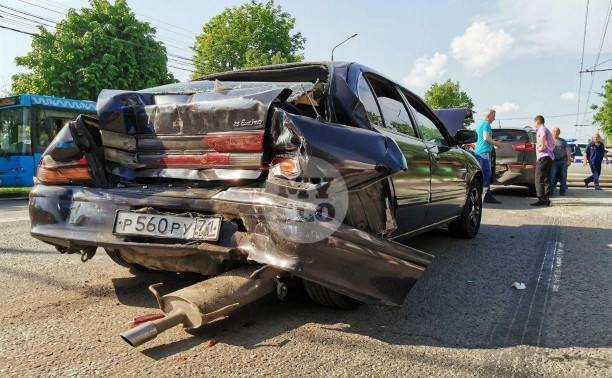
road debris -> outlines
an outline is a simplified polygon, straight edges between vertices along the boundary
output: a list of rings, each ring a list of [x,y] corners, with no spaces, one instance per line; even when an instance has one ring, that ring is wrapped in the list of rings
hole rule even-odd
[[[515,282],[510,286],[513,288],[517,290],[524,290],[526,288],[526,284],[524,283]]]

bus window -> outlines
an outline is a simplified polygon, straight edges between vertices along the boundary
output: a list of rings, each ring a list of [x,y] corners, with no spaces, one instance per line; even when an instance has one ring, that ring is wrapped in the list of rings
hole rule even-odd
[[[43,152],[46,148],[59,132],[61,128],[65,126],[70,121],[74,120],[82,112],[73,112],[42,108],[32,108],[36,122],[36,143],[34,148],[34,152]]]
[[[31,154],[31,143],[29,119],[27,109],[22,107],[14,108],[0,109],[0,154],[6,156],[6,155],[27,154]]]

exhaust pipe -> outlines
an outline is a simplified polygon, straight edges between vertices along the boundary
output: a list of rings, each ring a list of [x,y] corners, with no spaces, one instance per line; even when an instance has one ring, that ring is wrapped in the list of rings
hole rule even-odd
[[[249,266],[244,266],[161,297],[156,290],[161,284],[150,285],[149,289],[156,296],[160,309],[167,315],[163,318],[148,322],[120,334],[121,338],[132,346],[136,347],[156,338],[159,334],[179,324],[188,329],[194,329],[221,317],[225,316],[234,310],[258,299],[276,290],[276,270],[263,268],[256,272],[257,267]]]

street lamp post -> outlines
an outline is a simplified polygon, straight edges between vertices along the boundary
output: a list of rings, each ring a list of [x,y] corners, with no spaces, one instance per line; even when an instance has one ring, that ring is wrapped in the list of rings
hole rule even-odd
[[[337,45],[332,49],[331,56],[331,61],[335,60],[334,59],[334,51],[335,49],[349,40],[357,36],[358,34],[356,33],[354,34],[343,41]]]

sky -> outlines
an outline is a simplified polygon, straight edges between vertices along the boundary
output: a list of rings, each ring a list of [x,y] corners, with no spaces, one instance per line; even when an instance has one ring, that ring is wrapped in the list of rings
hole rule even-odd
[[[422,96],[432,82],[457,81],[473,100],[478,119],[488,107],[498,110],[494,127],[518,127],[531,125],[534,115],[545,115],[548,127],[560,127],[563,136],[586,141],[597,129],[593,126],[574,126],[591,124],[592,111],[585,104],[602,104],[602,98],[597,96],[606,80],[612,78],[612,71],[579,74],[581,66],[585,69],[593,67],[599,57],[599,69],[612,69],[612,25],[602,41],[604,26],[609,25],[609,12],[612,0],[590,0],[585,34],[586,0],[462,0],[398,1],[320,0],[292,1],[276,0],[278,4],[296,19],[295,30],[307,37],[303,53],[306,61],[329,60],[332,47],[354,33],[359,34],[335,50],[334,60],[358,62],[372,68]],[[127,0],[139,20],[150,22],[157,30],[157,39],[164,42],[169,53],[188,58],[193,56],[190,49],[205,23],[225,8],[240,5],[246,1],[207,1]],[[26,70],[15,65],[14,58],[26,54],[30,49],[31,36],[0,28],[0,89],[10,87],[11,75]],[[0,4],[60,21],[70,7],[78,9],[89,5],[86,0],[0,0]],[[188,81],[190,72],[171,67],[176,79]],[[0,17],[0,25],[31,31],[27,27],[11,25]],[[186,65],[171,61],[170,66],[190,68]],[[584,58],[582,53],[584,37]]]

